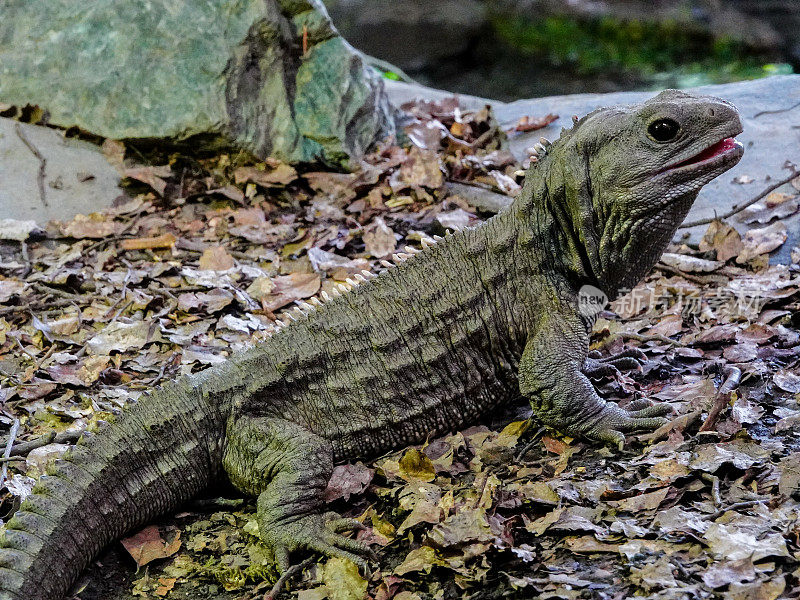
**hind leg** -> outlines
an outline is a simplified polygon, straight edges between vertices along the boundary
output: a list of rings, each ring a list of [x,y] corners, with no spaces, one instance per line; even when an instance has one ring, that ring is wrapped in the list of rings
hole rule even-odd
[[[224,459],[224,467],[234,485],[244,492],[257,496],[257,519],[261,539],[273,550],[278,568],[283,572],[290,566],[289,553],[299,550],[313,550],[329,556],[337,556],[351,560],[362,567],[366,566],[365,556],[373,556],[370,548],[362,542],[340,535],[343,531],[364,527],[355,519],[345,519],[332,512],[322,513],[323,495],[333,469],[333,454],[329,441],[294,423],[285,420],[243,416],[230,423],[228,429],[228,443]]]

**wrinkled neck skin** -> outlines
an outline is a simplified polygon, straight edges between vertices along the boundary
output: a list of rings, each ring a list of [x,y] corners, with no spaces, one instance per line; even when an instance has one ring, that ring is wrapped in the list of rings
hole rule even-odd
[[[658,261],[694,202],[697,190],[669,198],[659,196],[653,186],[639,185],[626,192],[626,202],[599,203],[598,199],[608,190],[599,190],[591,175],[593,168],[588,150],[581,152],[574,144],[571,148],[554,146],[553,151],[543,162],[533,166],[522,192],[509,209],[520,227],[542,242],[541,252],[548,255],[546,265],[562,274],[576,290],[586,283],[599,288],[612,300],[623,294],[638,283]],[[643,191],[637,198],[636,187]]]

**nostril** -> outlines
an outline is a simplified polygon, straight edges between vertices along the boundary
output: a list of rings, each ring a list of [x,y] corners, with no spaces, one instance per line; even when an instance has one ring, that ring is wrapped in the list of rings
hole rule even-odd
[[[709,115],[712,117],[714,117],[716,113],[714,108],[710,108],[709,111]]]

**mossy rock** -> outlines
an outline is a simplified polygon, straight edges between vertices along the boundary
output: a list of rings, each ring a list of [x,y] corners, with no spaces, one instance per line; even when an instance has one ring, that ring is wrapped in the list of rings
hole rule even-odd
[[[393,121],[380,78],[365,66],[359,54],[340,37],[319,0],[224,0],[216,3],[199,0],[52,0],[43,3],[11,0],[4,2],[0,34],[0,102],[19,105],[36,104],[48,111],[49,123],[63,127],[76,127],[103,137],[184,145],[200,151],[240,147],[261,158],[271,156],[291,162],[320,160],[338,165],[362,154],[366,148],[393,132]]]

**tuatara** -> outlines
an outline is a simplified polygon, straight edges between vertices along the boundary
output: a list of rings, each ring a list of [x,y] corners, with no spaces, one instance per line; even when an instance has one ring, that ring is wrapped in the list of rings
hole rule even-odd
[[[220,365],[169,383],[129,406],[115,423],[82,439],[38,484],[3,531],[0,554],[0,599],[59,600],[91,560],[108,543],[178,506],[226,476],[240,491],[257,497],[259,533],[283,570],[295,550],[311,550],[363,563],[371,552],[365,544],[342,534],[360,524],[323,511],[323,493],[335,463],[363,459],[471,424],[503,403],[521,396],[529,400],[539,421],[570,435],[621,445],[627,432],[658,427],[665,421],[662,406],[639,405],[627,411],[599,397],[586,374],[631,362],[624,356],[601,363],[587,355],[592,315],[579,306],[581,289],[599,288],[610,300],[639,281],[656,262],[704,185],[739,162],[744,149],[732,138],[742,131],[736,108],[720,99],[667,90],[644,104],[600,109],[579,120],[546,149],[528,171],[522,193],[507,210],[479,225],[442,238],[438,243],[394,257],[397,265],[377,275],[365,272],[331,295],[299,308],[292,320],[266,341]]]

